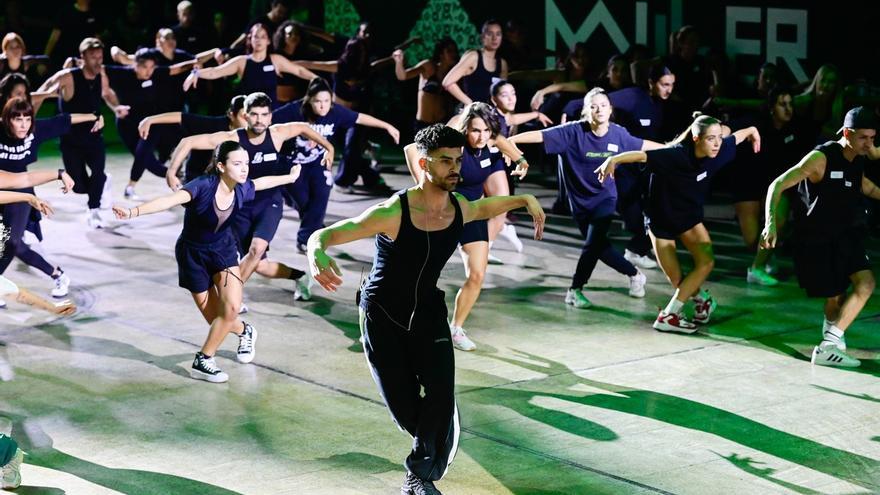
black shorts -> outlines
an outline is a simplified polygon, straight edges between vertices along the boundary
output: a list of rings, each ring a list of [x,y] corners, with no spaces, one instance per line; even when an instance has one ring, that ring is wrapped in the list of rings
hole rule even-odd
[[[675,240],[684,233],[702,222],[702,219],[676,223],[666,224],[660,222],[652,221],[646,214],[645,218],[645,228],[656,238],[670,240]]]
[[[199,293],[207,291],[213,283],[212,277],[228,268],[238,266],[236,243],[233,235],[228,235],[218,242],[209,244],[198,243],[179,238],[175,247],[175,256],[178,264],[179,286],[185,288],[194,293]]]
[[[795,269],[799,284],[807,293],[808,297],[821,297],[826,298],[838,296],[844,294],[851,284],[850,276],[858,272],[871,269],[871,265],[866,253],[864,243],[864,236],[860,234],[846,234],[827,241],[799,241],[795,243],[794,254]]]
[[[488,220],[476,220],[465,224],[464,223],[459,242],[462,246],[469,243],[481,241],[486,241],[487,243],[489,239],[488,230]]]
[[[240,252],[243,257],[249,249],[253,238],[260,238],[270,243],[275,235],[283,215],[283,199],[271,197],[246,204],[235,218],[233,228],[239,243]]]

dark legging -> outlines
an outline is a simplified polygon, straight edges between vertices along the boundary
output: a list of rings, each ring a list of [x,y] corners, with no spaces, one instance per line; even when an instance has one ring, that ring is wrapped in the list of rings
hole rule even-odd
[[[646,256],[651,251],[652,245],[645,228],[642,197],[643,186],[640,182],[641,176],[636,167],[620,167],[616,173],[615,179],[618,195],[617,210],[624,222],[625,228],[632,236],[627,244],[626,249],[641,256]]]
[[[157,158],[155,152],[167,130],[160,128],[168,126],[157,126],[151,130],[148,140],[140,139],[137,127],[138,121],[130,116],[123,119],[117,119],[116,124],[121,139],[134,158],[130,174],[130,180],[136,182],[140,180],[145,170],[148,170],[156,176],[164,178],[166,168]]]
[[[22,262],[39,270],[50,276],[54,273],[54,268],[40,255],[23,242],[22,238],[30,218],[32,207],[26,203],[5,204],[2,209],[3,220],[10,232],[10,237],[6,245],[4,253],[0,261],[0,274],[4,273],[14,257],[18,257]]]
[[[362,155],[363,152],[366,147],[366,130],[356,125],[347,130],[345,137],[345,142],[342,157],[339,164],[337,174],[334,179],[335,183],[342,187],[347,187],[352,185],[356,182],[358,177],[362,177],[363,185],[367,187],[376,186],[380,181],[380,177],[379,173],[372,169]]]
[[[297,244],[306,244],[310,235],[323,226],[332,185],[332,181],[329,177],[330,172],[317,161],[303,166],[300,176],[297,181],[286,187],[287,191],[295,204],[300,216],[300,227],[297,233]]]
[[[581,289],[588,281],[596,265],[599,260],[615,270],[628,276],[634,276],[637,272],[636,268],[619,253],[611,244],[608,238],[608,232],[612,219],[611,215],[598,218],[574,217],[585,240],[571,285],[571,289]]]
[[[61,137],[60,148],[65,169],[75,183],[74,192],[80,194],[88,194],[88,207],[92,209],[99,208],[104,185],[107,178],[105,172],[105,146],[102,136],[73,136],[69,134]]]

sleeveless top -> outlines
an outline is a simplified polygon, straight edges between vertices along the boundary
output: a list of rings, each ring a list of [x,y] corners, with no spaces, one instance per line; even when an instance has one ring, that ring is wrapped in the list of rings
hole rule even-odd
[[[826,156],[826,166],[822,180],[816,183],[805,180],[798,185],[798,192],[803,205],[797,216],[795,227],[795,235],[802,240],[829,241],[865,226],[866,215],[861,188],[866,157],[856,156],[851,163],[843,155],[843,148],[836,141],[830,141],[814,148]]]
[[[424,231],[413,226],[406,189],[397,193],[400,199],[401,216],[399,232],[394,240],[383,234],[376,235],[376,251],[372,269],[362,286],[361,306],[366,310],[368,304],[375,304],[403,329],[410,329],[410,319],[417,315],[427,314],[434,315],[445,311],[443,292],[436,287],[443,268],[457,248],[463,225],[463,217],[459,203],[453,194],[448,194],[455,211],[455,217],[447,228],[435,231]]]
[[[74,85],[74,96],[68,101],[64,101],[63,97],[59,96],[58,101],[58,107],[59,113],[94,113],[100,111],[102,99],[101,92],[102,84],[101,73],[92,80],[86,79],[81,68],[75,68],[70,71]],[[100,137],[102,133],[91,133],[94,122],[86,122],[73,125],[69,133],[61,139],[82,139],[88,137]]]
[[[269,96],[274,105],[277,99],[277,77],[275,67],[272,62],[271,57],[268,53],[262,62],[255,62],[251,56],[247,57],[243,74],[240,83],[239,92],[246,95],[256,92],[262,92]]]
[[[237,129],[238,140],[242,147],[248,154],[250,162],[249,164],[248,179],[253,180],[265,176],[286,174],[282,169],[283,161],[271,138],[270,131],[266,129],[264,138],[261,144],[252,144],[245,128]],[[279,199],[281,194],[281,187],[275,187],[256,192],[254,201],[274,199]]]
[[[477,50],[478,60],[477,66],[474,72],[466,76],[461,79],[463,92],[472,100],[476,101],[489,103],[491,101],[490,96],[490,87],[494,79],[500,78],[501,70],[501,61],[500,57],[495,56],[496,65],[495,70],[490,72],[484,67],[482,50]]]

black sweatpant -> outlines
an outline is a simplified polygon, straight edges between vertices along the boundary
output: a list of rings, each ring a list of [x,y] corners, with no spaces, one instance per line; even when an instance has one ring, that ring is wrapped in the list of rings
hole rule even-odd
[[[75,183],[74,192],[81,194],[88,194],[88,208],[92,209],[99,208],[104,185],[106,181],[105,168],[106,152],[103,137],[94,135],[82,136],[70,134],[60,137],[60,148],[65,169]]]
[[[364,347],[371,373],[396,424],[413,437],[413,447],[405,462],[406,468],[421,479],[433,481],[442,478],[452,461],[457,450],[459,434],[458,414],[454,396],[454,357],[445,304],[441,295],[438,303],[431,304],[431,309],[424,310],[428,303],[421,303],[409,331],[391,320],[385,310],[376,303],[363,301],[360,311],[360,325],[364,338]],[[403,318],[402,324],[409,325],[408,315]]]
[[[609,214],[598,218],[579,216],[574,218],[585,240],[571,284],[571,289],[580,289],[587,283],[599,259],[607,265],[626,276],[634,276],[637,272],[636,268],[628,261],[612,246],[608,238],[608,231],[613,217]]]
[[[27,203],[12,203],[1,206],[0,212],[4,223],[9,230],[10,237],[5,247],[3,255],[0,259],[0,274],[5,272],[14,257],[18,257],[22,261],[28,265],[38,269],[50,277],[55,269],[40,255],[23,242],[22,238],[31,217],[32,207]]]
[[[621,167],[616,171],[615,178],[618,195],[617,210],[624,222],[625,229],[633,235],[627,244],[626,249],[641,256],[646,256],[651,252],[652,244],[645,228],[644,211],[642,196],[642,191],[645,186],[641,183],[642,178],[636,167]]]

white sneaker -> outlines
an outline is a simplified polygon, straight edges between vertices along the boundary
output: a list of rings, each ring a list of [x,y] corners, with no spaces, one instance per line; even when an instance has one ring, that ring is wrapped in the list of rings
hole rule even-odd
[[[836,344],[837,348],[844,352],[848,349],[845,340],[845,335],[843,335],[839,338],[839,342],[840,343]],[[823,318],[822,335],[823,340],[826,333],[830,328],[834,324],[827,321],[829,320]]]
[[[312,296],[311,292],[312,282],[312,277],[306,274],[295,281],[295,288],[294,297],[295,301],[309,301]]]
[[[636,298],[645,298],[645,293],[646,277],[641,271],[637,270],[637,274],[633,276],[628,277],[629,281],[629,296]]]
[[[54,279],[54,287],[51,291],[51,295],[56,298],[60,298],[68,296],[69,291],[70,279],[63,271],[58,277]]]
[[[106,179],[103,187],[101,196],[100,201],[100,208],[107,209],[111,208],[113,203],[112,187],[111,174],[105,172]]]
[[[3,475],[0,479],[0,488],[5,489],[14,489],[19,487],[21,483],[20,467],[23,460],[24,452],[19,448],[17,448],[15,453],[11,460],[5,465],[0,468],[0,475]]]
[[[834,344],[826,342],[822,342],[818,346],[814,347],[812,354],[811,363],[815,365],[845,367],[857,367],[861,364],[859,360],[848,355],[841,350]]]
[[[472,351],[477,347],[467,336],[465,330],[461,327],[450,325],[451,336],[454,347],[463,351]]]
[[[134,187],[129,185],[125,187],[124,194],[124,199],[132,201],[140,201],[141,199],[135,191]],[[102,206],[103,204],[103,197],[102,199]]]
[[[747,282],[751,284],[756,284],[764,286],[775,286],[780,282],[764,270],[757,268],[749,267],[747,270]]]
[[[103,229],[105,226],[104,221],[100,214],[100,209],[96,208],[92,209],[89,209],[87,219],[88,226],[93,229]]]
[[[652,269],[657,267],[657,263],[645,254],[645,256],[639,255],[627,249],[624,254],[624,258],[636,267],[641,268],[648,269]]]
[[[239,344],[236,356],[238,362],[246,364],[252,362],[255,356],[255,345],[258,335],[257,330],[251,325],[246,322],[243,322],[244,328],[242,334],[239,335]]]
[[[585,297],[581,290],[574,289],[568,288],[565,297],[565,303],[574,307],[578,309],[584,309],[588,308],[592,305],[590,301]]]
[[[488,252],[488,264],[493,265],[503,265],[504,263],[501,259],[495,256],[490,252],[489,254]]]
[[[7,308],[7,304],[5,300],[4,299],[0,299],[0,309],[5,309]]]
[[[228,374],[219,369],[216,364],[215,360],[213,356],[209,358],[200,352],[197,352],[190,370],[190,376],[195,379],[207,381],[213,383],[225,383],[229,378]]]
[[[517,252],[523,252],[523,243],[518,237],[515,226],[511,224],[505,224],[499,235],[512,244]]]

